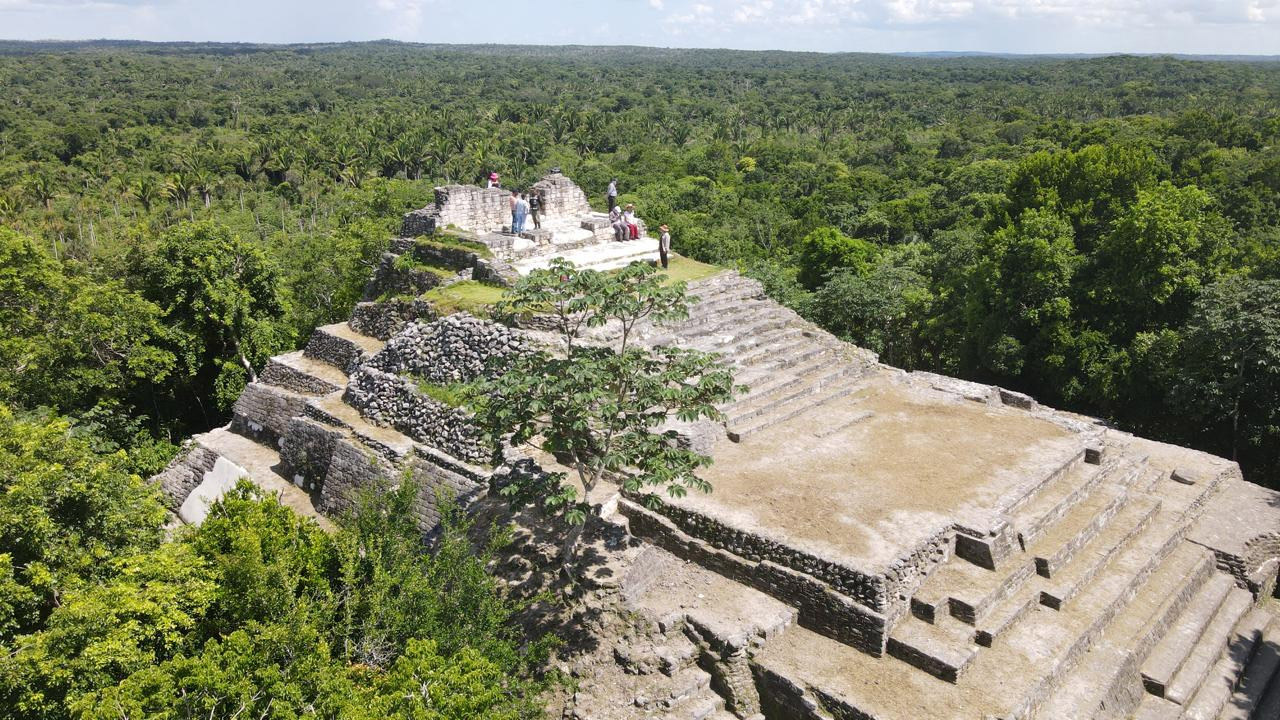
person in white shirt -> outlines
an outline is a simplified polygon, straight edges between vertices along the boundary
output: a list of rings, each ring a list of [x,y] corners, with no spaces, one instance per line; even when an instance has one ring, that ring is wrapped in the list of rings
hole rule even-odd
[[[615,206],[617,198],[617,178],[612,178],[607,189],[607,197],[606,208],[612,208]]]
[[[499,178],[499,174],[495,172],[491,172],[487,180],[486,189],[500,188]]]
[[[628,239],[639,239],[638,221],[634,212],[634,204],[628,204],[623,214],[623,220],[629,232]]]
[[[661,233],[659,243],[660,262],[663,269],[668,269],[668,264],[671,240],[670,236],[669,227],[665,224],[659,226]]]

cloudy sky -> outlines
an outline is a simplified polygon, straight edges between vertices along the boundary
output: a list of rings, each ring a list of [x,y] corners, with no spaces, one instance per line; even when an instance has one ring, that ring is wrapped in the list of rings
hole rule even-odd
[[[418,42],[630,45],[873,52],[955,50],[1015,52],[1159,52],[1249,54],[1280,54],[1280,0],[578,0],[151,0],[0,0],[0,39],[63,39],[110,38],[268,42],[308,42],[389,38]]]

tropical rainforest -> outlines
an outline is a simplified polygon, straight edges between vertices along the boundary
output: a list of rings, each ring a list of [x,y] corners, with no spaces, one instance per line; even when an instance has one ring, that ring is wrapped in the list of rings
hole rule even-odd
[[[412,714],[410,687],[428,675],[440,694],[421,717],[526,717],[539,682],[530,671],[539,651],[511,635],[512,607],[483,572],[485,557],[446,537],[440,555],[409,552],[415,541],[394,529],[394,492],[325,535],[242,487],[201,527],[162,543],[164,510],[143,478],[163,467],[183,437],[224,423],[239,392],[270,355],[300,347],[314,326],[346,318],[405,211],[428,204],[438,183],[478,183],[492,171],[519,188],[557,166],[586,189],[599,210],[610,177],[650,225],[669,224],[676,252],[757,276],[776,299],[894,365],[998,384],[1131,431],[1238,459],[1250,480],[1280,486],[1280,62],[1139,57],[912,57],[660,49],[425,46],[388,43],[292,46],[6,42],[0,44],[0,636],[0,713],[18,717],[218,716],[222,708],[328,708],[321,713]],[[457,597],[399,592],[413,575],[450,575]]]

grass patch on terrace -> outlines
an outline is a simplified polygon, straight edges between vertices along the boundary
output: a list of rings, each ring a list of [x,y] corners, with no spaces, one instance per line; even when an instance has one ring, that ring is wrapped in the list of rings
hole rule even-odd
[[[471,384],[458,382],[446,384],[433,383],[425,379],[414,377],[419,391],[436,401],[449,406],[461,408],[466,406],[466,395]]]
[[[431,273],[443,278],[450,278],[456,275],[457,271],[452,269],[428,263],[423,262],[415,258],[409,253],[404,253],[396,258],[393,265],[396,270],[407,272],[413,270],[419,270]]]
[[[478,315],[486,314],[491,306],[498,302],[505,294],[505,288],[470,280],[460,282],[444,287],[435,288],[423,294],[421,298],[429,302],[443,315],[466,311]]]
[[[710,277],[724,271],[725,267],[703,263],[674,253],[669,255],[669,270],[658,270],[663,276],[664,285],[680,281],[690,282]]]
[[[417,238],[415,242],[420,245],[442,249],[455,249],[474,253],[482,258],[489,259],[493,257],[491,249],[483,243],[454,235],[445,230],[428,237]]]

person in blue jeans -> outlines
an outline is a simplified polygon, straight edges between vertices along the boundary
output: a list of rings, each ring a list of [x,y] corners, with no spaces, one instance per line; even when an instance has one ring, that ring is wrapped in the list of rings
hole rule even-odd
[[[520,198],[518,190],[512,189],[509,200],[511,215],[511,220],[510,229],[513,234],[518,234],[521,230],[520,203]]]

